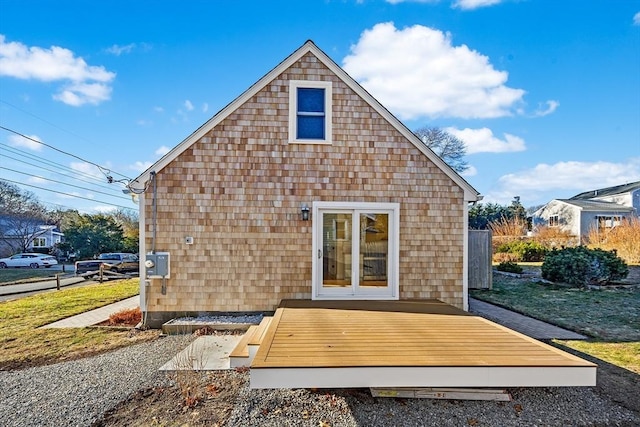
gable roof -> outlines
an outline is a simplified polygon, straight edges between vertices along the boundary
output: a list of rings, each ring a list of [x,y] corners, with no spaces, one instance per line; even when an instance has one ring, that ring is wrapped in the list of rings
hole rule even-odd
[[[556,199],[557,201],[577,207],[583,210],[594,211],[619,212],[630,212],[634,210],[632,207],[623,206],[612,202],[597,201],[585,199],[575,199]]]
[[[403,124],[330,58],[310,40],[309,40],[234,100],[156,162],[139,176],[131,182],[129,186],[135,188],[137,192],[145,188],[145,184],[153,172],[157,172],[165,167],[193,144],[199,140],[234,111],[246,102],[283,72],[290,67],[308,53],[312,54],[392,125],[407,139],[459,186],[464,190],[465,201],[477,201],[479,194],[471,185],[429,148]]]
[[[601,197],[622,194],[630,192],[635,190],[640,189],[640,181],[630,183],[616,186],[593,190],[581,193],[574,196],[568,200],[584,200],[591,199],[597,197]]]

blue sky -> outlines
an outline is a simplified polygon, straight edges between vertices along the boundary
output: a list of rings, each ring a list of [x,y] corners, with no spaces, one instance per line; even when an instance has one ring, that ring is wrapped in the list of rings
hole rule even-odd
[[[107,2],[0,0],[0,137],[0,178],[16,182],[50,206],[94,212],[136,207],[119,182],[107,183],[107,175],[118,181],[137,176],[310,38],[412,130],[425,126],[444,128],[466,142],[469,169],[463,176],[490,202],[508,204],[517,194],[526,208],[589,190],[640,180],[640,0],[468,0],[212,1],[111,1]]]

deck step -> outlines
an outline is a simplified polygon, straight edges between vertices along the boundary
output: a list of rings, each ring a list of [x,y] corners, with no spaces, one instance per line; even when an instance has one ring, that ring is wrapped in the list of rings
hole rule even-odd
[[[231,368],[249,366],[254,358],[258,348],[264,337],[270,323],[272,317],[263,317],[263,318],[259,325],[251,325],[238,344],[229,355]]]

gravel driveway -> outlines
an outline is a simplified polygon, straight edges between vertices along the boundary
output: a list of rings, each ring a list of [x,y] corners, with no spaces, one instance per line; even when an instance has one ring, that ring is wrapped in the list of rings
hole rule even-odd
[[[327,426],[593,426],[640,426],[640,415],[616,404],[599,393],[596,388],[544,388],[510,389],[514,400],[510,402],[447,401],[441,400],[372,398],[365,389],[353,389],[323,391],[299,390],[248,390],[248,381],[244,381],[226,426],[294,426],[303,425],[318,426],[318,420],[324,420]],[[156,385],[169,386],[172,382],[159,368],[192,340],[191,336],[168,336],[152,342],[139,344],[90,358],[12,372],[0,372],[0,426],[89,426],[102,417],[104,413],[138,390]]]

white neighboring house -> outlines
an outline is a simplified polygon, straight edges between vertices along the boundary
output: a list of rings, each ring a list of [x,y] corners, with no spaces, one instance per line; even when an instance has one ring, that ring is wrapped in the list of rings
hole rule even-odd
[[[542,226],[557,227],[574,235],[581,243],[591,229],[604,230],[613,228],[621,224],[623,220],[633,217],[637,218],[640,211],[640,181],[621,185],[584,192],[567,199],[554,199],[532,214],[532,226]]]
[[[1,219],[0,220],[2,231],[0,243],[0,255],[10,255],[17,252],[47,252],[57,244],[62,242],[64,238],[64,234],[59,231],[56,225],[38,224],[31,225],[27,228],[19,229],[11,228],[11,222]],[[26,247],[22,247],[26,244]]]

